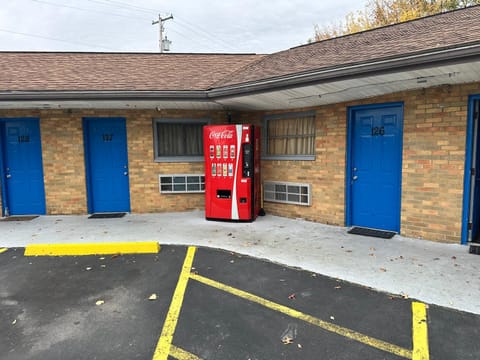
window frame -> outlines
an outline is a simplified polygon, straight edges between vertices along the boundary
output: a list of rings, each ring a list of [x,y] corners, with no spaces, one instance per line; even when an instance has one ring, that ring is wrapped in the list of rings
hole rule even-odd
[[[189,156],[185,155],[173,156],[159,156],[158,151],[158,131],[157,124],[197,124],[202,126],[209,125],[212,119],[206,118],[154,118],[152,122],[153,130],[154,159],[155,162],[200,162],[204,161],[203,146],[202,147],[202,156]],[[203,136],[203,130],[202,132],[202,138]],[[202,141],[203,144],[203,138]]]
[[[191,173],[189,174],[168,174],[158,175],[159,185],[159,192],[162,194],[186,194],[205,193],[205,174],[197,174]],[[189,190],[187,185],[199,185],[199,190]],[[175,185],[185,185],[185,190],[174,190]],[[162,189],[162,184],[167,186],[171,184],[173,190],[166,190]],[[162,183],[162,178],[171,178],[171,183]],[[198,182],[189,182],[187,178],[198,178]],[[174,178],[184,178],[185,182],[176,182]]]
[[[267,202],[287,204],[297,205],[302,206],[312,206],[312,185],[309,183],[302,183],[279,181],[264,181],[263,187],[264,201]],[[298,193],[292,192],[288,189],[292,187],[298,187],[299,191]],[[292,200],[289,199],[289,195],[296,196],[300,197],[298,201]],[[285,191],[277,191],[276,186],[285,186]],[[285,199],[278,199],[276,198],[279,193],[285,194]],[[306,196],[307,202],[303,202],[300,200]],[[267,189],[267,186],[272,186],[275,188],[272,190]],[[302,193],[302,189],[306,189],[306,193]],[[269,195],[274,195],[274,198],[270,198]]]
[[[312,110],[313,111],[296,112],[292,112],[279,114],[269,115],[265,116],[263,122],[263,130],[262,159],[269,160],[293,160],[304,161],[302,160],[310,161],[316,159],[315,149],[316,129],[315,119],[316,117],[316,112]],[[268,144],[269,137],[267,132],[268,128],[268,123],[272,121],[293,118],[297,117],[313,117],[314,126],[313,143],[314,141],[313,154],[309,155],[300,154],[298,155],[273,155],[267,154]]]

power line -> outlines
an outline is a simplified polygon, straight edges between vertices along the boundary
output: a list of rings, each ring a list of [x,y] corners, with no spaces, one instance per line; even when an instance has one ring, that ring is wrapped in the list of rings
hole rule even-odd
[[[119,8],[138,11],[150,14],[154,13],[152,12],[158,13],[158,10],[141,7],[122,2],[109,0],[102,1],[100,0],[87,0],[87,1],[100,4]]]
[[[235,51],[239,50],[227,42],[217,37],[201,27],[180,18],[176,14],[175,18],[179,23],[178,25],[185,28],[189,31],[207,38],[221,46],[229,48]],[[158,13],[158,10],[151,8],[144,7],[132,5],[121,1],[111,0],[87,0],[87,1],[100,4],[106,5],[129,10],[139,11],[147,13],[155,12]]]
[[[236,48],[227,42],[209,33],[208,32],[197,25],[192,24],[176,16],[176,19],[179,20],[179,26],[181,26],[192,32],[209,39],[210,41],[214,42],[223,47],[227,47],[234,50],[238,50]]]
[[[82,8],[74,6],[59,4],[44,0],[30,0],[32,1],[52,6],[56,7],[60,7],[72,9],[82,11],[96,13],[100,14],[125,18],[132,19],[132,18],[137,19],[144,21],[148,19],[139,17],[125,15],[108,12],[97,10]]]
[[[13,34],[30,37],[39,38],[49,40],[71,44],[93,47],[111,50],[111,51],[115,51],[115,49],[111,48],[101,45],[96,45],[88,43],[67,40],[63,39],[55,38],[39,35],[33,34],[14,31],[6,29],[1,29],[0,27],[0,32],[10,33]]]
[[[171,28],[168,30],[177,34],[190,41],[193,41],[199,44],[210,49],[215,50],[208,42],[217,44],[223,48],[227,48],[233,51],[239,51],[236,47],[212,34],[203,28],[176,16],[175,19],[178,20],[176,24],[190,33],[197,35],[197,40],[177,30]],[[130,19],[134,19],[144,21],[150,21],[150,19],[136,15],[129,15],[113,13],[106,11],[97,10],[75,6],[61,4],[45,0],[30,0],[35,2],[52,6],[93,13]],[[121,10],[130,12],[134,14],[135,11],[150,14],[158,11],[154,9],[132,5],[121,1],[109,0],[86,0],[86,1],[97,4],[109,6]]]

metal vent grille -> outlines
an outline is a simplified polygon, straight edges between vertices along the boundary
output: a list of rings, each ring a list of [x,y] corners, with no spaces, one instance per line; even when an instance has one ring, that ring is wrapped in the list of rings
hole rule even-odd
[[[311,204],[311,184],[298,183],[266,181],[264,183],[264,201],[293,204],[299,205],[310,206]]]
[[[203,193],[205,190],[205,176],[198,174],[176,174],[172,175],[159,175],[159,187],[160,193]]]

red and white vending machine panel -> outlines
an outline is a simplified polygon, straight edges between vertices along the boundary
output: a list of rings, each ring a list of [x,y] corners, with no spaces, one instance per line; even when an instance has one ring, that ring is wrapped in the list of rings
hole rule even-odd
[[[205,184],[205,206],[206,218],[210,220],[226,220],[249,221],[255,220],[260,211],[261,200],[260,185],[260,128],[250,125],[236,124],[228,125],[210,125],[204,127]]]

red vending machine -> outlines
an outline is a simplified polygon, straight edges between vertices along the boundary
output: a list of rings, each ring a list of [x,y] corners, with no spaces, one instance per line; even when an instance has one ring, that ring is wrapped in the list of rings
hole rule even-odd
[[[204,127],[205,184],[205,204],[206,220],[224,220],[251,221],[255,220],[260,211],[261,202],[260,195],[260,128],[252,125],[232,124],[228,125],[210,125]]]

